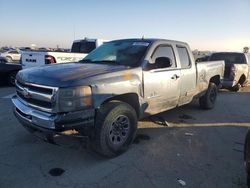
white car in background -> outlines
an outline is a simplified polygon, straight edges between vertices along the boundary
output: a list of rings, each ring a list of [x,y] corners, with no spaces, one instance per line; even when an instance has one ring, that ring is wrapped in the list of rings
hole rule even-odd
[[[8,50],[10,51],[2,52],[0,55],[0,57],[2,57],[6,58],[8,62],[19,61],[20,61],[21,57],[21,54],[19,50]]]

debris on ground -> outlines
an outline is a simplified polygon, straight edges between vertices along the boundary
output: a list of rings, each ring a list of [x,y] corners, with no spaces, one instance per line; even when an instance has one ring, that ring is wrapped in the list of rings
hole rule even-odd
[[[150,118],[150,119],[153,123],[163,126],[169,127],[169,124],[163,117],[159,116],[153,116],[151,117]]]
[[[185,135],[188,136],[193,136],[195,134],[188,132],[186,132]]]
[[[181,186],[186,186],[186,182],[178,178],[177,179],[177,180]]]

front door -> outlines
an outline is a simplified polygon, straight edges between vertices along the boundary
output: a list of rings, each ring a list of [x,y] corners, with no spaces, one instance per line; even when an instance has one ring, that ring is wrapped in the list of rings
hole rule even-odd
[[[151,64],[149,70],[143,71],[144,87],[144,98],[147,104],[147,107],[145,111],[146,114],[150,115],[154,114],[176,107],[178,103],[180,92],[180,73],[181,75],[180,69],[177,68],[176,62],[172,46],[168,45],[159,45],[151,56],[153,64]],[[168,57],[172,63],[172,67],[163,67],[165,66],[160,67],[154,66],[155,59],[159,57]]]

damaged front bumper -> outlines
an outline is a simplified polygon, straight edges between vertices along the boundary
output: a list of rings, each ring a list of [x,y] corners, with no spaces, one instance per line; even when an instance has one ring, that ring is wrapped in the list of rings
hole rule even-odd
[[[64,113],[56,114],[49,113],[40,111],[30,107],[24,104],[19,100],[17,96],[15,96],[11,99],[14,105],[14,111],[13,109],[15,115],[19,121],[26,129],[35,134],[39,133],[40,137],[42,137],[48,141],[53,142],[52,140],[48,140],[58,135],[69,135],[66,133],[72,130],[81,130],[86,128],[90,128],[94,126],[94,122],[95,110],[93,109],[89,109],[80,111]]]

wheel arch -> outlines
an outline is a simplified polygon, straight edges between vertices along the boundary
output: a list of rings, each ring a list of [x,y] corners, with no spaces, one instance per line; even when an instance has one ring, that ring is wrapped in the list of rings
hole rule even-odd
[[[212,77],[211,77],[209,81],[209,84],[211,82],[215,84],[218,88],[219,85],[220,87],[221,81],[220,75],[216,75]]]
[[[138,118],[140,115],[140,107],[139,98],[137,94],[135,93],[127,93],[125,94],[117,95],[109,98],[102,102],[99,106],[100,106],[111,101],[119,101],[129,104],[133,109],[134,107],[134,109],[136,113]]]
[[[244,75],[246,74],[242,74],[240,77],[240,78],[238,83],[242,85],[246,82],[246,78],[248,78]]]

